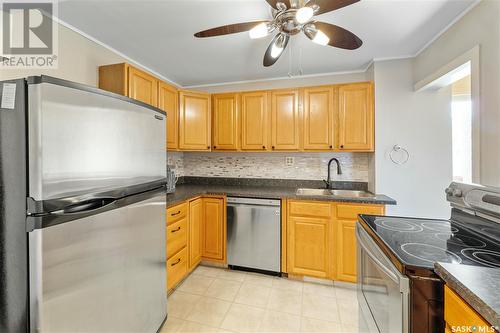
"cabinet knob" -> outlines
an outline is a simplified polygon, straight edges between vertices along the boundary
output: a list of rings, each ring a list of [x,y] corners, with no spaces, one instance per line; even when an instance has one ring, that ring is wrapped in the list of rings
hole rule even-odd
[[[262,146],[263,149],[266,149],[266,146]]]
[[[331,145],[328,147],[331,149],[334,147]]]
[[[210,146],[207,146],[207,149],[210,149]]]
[[[275,148],[275,146],[272,146],[273,151]]]
[[[340,148],[343,149],[344,147],[344,145],[340,145]]]
[[[213,146],[214,149],[216,149],[216,146]]]

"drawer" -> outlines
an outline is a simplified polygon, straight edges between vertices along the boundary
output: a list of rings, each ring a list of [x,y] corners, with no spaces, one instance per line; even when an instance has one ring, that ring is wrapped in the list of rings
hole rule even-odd
[[[384,215],[384,206],[378,205],[355,205],[337,204],[337,218],[344,219],[357,220],[358,214],[377,215]]]
[[[166,237],[167,241],[167,258],[169,258],[174,254],[187,245],[188,233],[188,218],[184,218],[167,226],[167,233]]]
[[[302,201],[289,201],[289,215],[301,216],[322,217],[330,218],[332,214],[331,213],[332,207],[331,203],[327,202]]]
[[[183,203],[167,209],[167,225],[168,225],[177,221],[187,216],[188,207],[188,203],[186,202],[184,203]]]
[[[474,326],[478,327],[477,332],[491,332],[487,330],[481,330],[481,328],[485,328],[491,326],[473,309],[458,295],[453,291],[449,287],[445,286],[445,320],[447,324],[450,328],[458,326],[465,326],[470,327]]]
[[[184,278],[188,271],[188,255],[187,248],[184,248],[176,254],[171,257],[171,258],[167,260],[167,291],[174,287]]]

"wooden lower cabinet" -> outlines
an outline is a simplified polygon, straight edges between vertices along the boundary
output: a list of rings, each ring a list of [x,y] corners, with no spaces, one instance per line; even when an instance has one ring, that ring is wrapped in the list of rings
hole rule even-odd
[[[290,274],[316,277],[347,282],[357,282],[356,264],[357,247],[355,233],[356,222],[358,214],[369,214],[384,215],[384,205],[351,204],[322,201],[288,200],[286,208],[286,229],[287,257],[285,271]]]
[[[185,246],[183,249],[171,257],[167,261],[167,290],[169,290],[176,286],[184,277],[188,271],[188,251]]]
[[[335,248],[335,279],[346,282],[356,282],[357,278],[357,244],[355,231],[358,217],[359,214],[382,215],[386,214],[384,205],[365,205],[345,203],[337,203],[335,206],[335,219],[334,217],[336,235],[335,239],[336,243]]]
[[[224,262],[226,257],[225,252],[226,243],[225,212],[225,203],[223,198],[208,197],[203,199],[203,214],[204,216],[202,226],[202,258],[208,260]]]
[[[189,202],[189,269],[191,270],[200,263],[202,253],[201,249],[202,245],[202,237],[203,207],[203,198],[199,198]]]
[[[223,197],[215,197],[211,196],[194,198],[167,209],[167,227],[166,232],[167,246],[166,250],[167,256],[167,290],[174,288],[193,270],[197,267],[201,260],[208,261],[214,261],[218,263],[225,263],[226,259],[226,199]]]
[[[490,324],[463,300],[460,296],[447,286],[445,286],[444,296],[445,300],[444,309],[444,314],[446,325],[446,332],[495,332]],[[475,330],[471,329],[475,326]],[[460,331],[456,329],[460,327]]]
[[[338,220],[336,224],[337,225],[336,240],[336,279],[339,280],[349,282],[356,282],[357,276],[357,263],[356,259],[357,255],[355,228],[356,228],[356,221],[342,220]]]
[[[288,220],[288,239],[289,249],[288,247],[289,263],[288,272],[294,274],[311,276],[323,278],[329,278],[331,275],[331,251],[332,241],[331,236],[330,223],[329,219],[306,217],[291,216]]]

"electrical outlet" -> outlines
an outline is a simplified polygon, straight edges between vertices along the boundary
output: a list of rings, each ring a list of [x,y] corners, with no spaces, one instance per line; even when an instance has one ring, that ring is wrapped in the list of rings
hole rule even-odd
[[[293,166],[295,164],[294,157],[285,157],[285,165],[288,166]]]

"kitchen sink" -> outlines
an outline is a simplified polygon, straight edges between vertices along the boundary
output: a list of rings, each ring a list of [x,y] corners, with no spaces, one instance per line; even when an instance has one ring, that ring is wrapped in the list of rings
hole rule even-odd
[[[349,190],[342,190],[320,189],[316,189],[300,188],[296,190],[296,195],[301,196],[334,196],[338,197],[357,198],[374,197],[374,194],[365,191]]]

